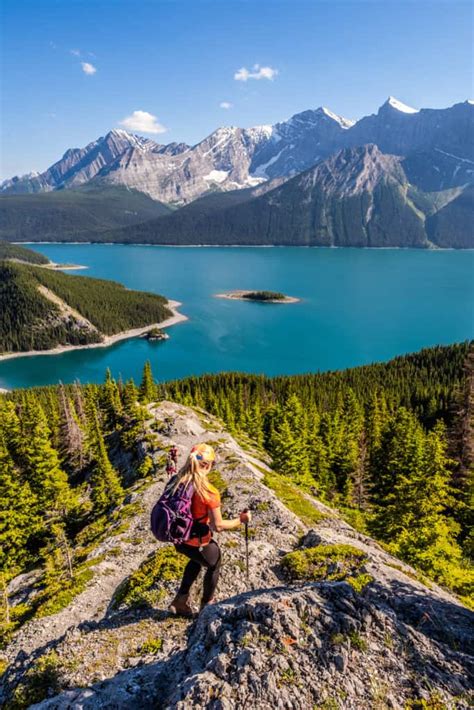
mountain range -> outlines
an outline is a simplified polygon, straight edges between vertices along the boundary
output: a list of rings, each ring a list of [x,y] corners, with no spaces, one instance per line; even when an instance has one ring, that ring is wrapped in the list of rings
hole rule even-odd
[[[165,145],[116,129],[81,149],[71,149],[45,172],[9,179],[0,185],[0,236],[18,240],[58,238],[59,227],[55,214],[57,194],[101,191],[102,200],[113,190],[128,188],[136,194],[143,193],[157,203],[157,214],[150,214],[152,201],[130,218],[115,212],[114,219],[72,228],[70,237],[94,241],[145,241],[155,243],[254,243],[371,246],[474,246],[472,231],[472,184],[474,177],[474,102],[468,101],[443,109],[412,109],[391,96],[376,113],[353,122],[322,107],[298,113],[285,122],[249,128],[221,127],[194,147],[181,142]],[[27,214],[36,195],[34,219],[11,218],[12,209]],[[37,211],[44,210],[50,229],[43,230]]]

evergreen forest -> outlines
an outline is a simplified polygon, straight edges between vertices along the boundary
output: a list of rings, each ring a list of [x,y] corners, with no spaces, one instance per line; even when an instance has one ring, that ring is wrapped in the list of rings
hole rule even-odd
[[[13,351],[44,350],[60,345],[80,345],[102,341],[103,334],[108,335],[161,322],[171,316],[171,311],[166,307],[167,299],[160,295],[126,289],[123,285],[112,281],[65,274],[61,272],[7,261],[0,262],[0,351]],[[58,298],[77,314],[68,313],[46,295],[44,289],[48,289],[53,298]]]
[[[113,528],[119,529],[134,512],[134,502],[126,495],[130,488],[148,484],[155,467],[146,452],[148,441],[160,442],[160,429],[167,422],[150,421],[146,404],[164,399],[207,410],[221,419],[229,431],[243,444],[270,456],[276,471],[304,491],[311,492],[336,509],[359,530],[376,538],[386,549],[417,568],[421,574],[451,589],[467,604],[473,591],[472,544],[469,496],[472,489],[473,452],[472,437],[474,361],[473,343],[466,343],[428,349],[387,362],[338,372],[272,378],[236,373],[202,376],[157,385],[149,363],[145,364],[141,383],[115,381],[108,371],[103,384],[71,385],[16,390],[0,396],[0,586],[2,597],[0,621],[4,640],[27,619],[56,612],[84,587],[92,573],[86,556]],[[9,605],[7,585],[18,574],[35,569],[37,593],[30,604]]]
[[[33,264],[48,264],[49,262],[48,258],[41,254],[25,247],[16,244],[12,244],[4,240],[0,239],[0,260],[9,259],[14,259],[29,262]]]

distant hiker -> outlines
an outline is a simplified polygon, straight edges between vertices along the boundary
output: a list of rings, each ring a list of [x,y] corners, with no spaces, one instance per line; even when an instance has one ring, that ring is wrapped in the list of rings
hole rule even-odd
[[[221,554],[218,544],[212,537],[211,529],[216,531],[233,530],[250,521],[252,515],[248,512],[242,512],[239,517],[229,520],[222,520],[220,493],[207,479],[215,460],[215,453],[212,447],[206,444],[198,444],[193,447],[185,464],[178,473],[172,485],[175,491],[182,485],[192,487],[191,511],[193,520],[190,537],[183,543],[174,545],[177,551],[189,558],[178,592],[170,605],[170,610],[179,615],[192,616],[194,612],[188,602],[191,586],[196,580],[202,568],[204,568],[203,592],[200,609],[212,602],[220,574]]]
[[[177,447],[173,446],[170,450],[168,454],[166,465],[166,473],[170,478],[177,473]]]
[[[173,445],[170,450],[169,453],[169,455],[173,462],[176,464],[178,459],[178,449],[176,445]]]

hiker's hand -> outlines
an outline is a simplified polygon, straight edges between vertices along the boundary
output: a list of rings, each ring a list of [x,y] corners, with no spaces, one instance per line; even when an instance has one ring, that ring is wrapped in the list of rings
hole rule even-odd
[[[248,511],[244,511],[240,513],[240,522],[243,523],[249,523],[251,520],[251,513]]]

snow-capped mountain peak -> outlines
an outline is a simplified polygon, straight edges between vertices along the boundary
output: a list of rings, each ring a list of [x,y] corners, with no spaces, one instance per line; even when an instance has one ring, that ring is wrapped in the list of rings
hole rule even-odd
[[[196,199],[210,190],[234,190],[268,180],[288,178],[317,164],[342,148],[376,144],[382,152],[405,157],[415,152],[435,150],[458,157],[461,161],[474,159],[472,148],[472,103],[457,104],[447,109],[415,110],[391,96],[375,114],[362,118],[356,123],[338,115],[325,106],[296,113],[291,118],[273,125],[263,124],[248,128],[229,126],[220,127],[194,146],[181,143],[162,144],[120,128],[116,128],[82,148],[68,149],[60,160],[40,174],[8,179],[0,185],[0,193],[45,192],[60,189],[74,189],[86,183],[125,185],[166,203],[181,205]],[[413,164],[419,173],[419,159],[414,157]]]
[[[402,113],[410,114],[414,114],[419,113],[419,109],[413,108],[405,104],[394,97],[390,95],[385,104]]]
[[[337,122],[343,129],[347,129],[354,125],[355,121],[346,118],[338,115],[329,110],[328,108],[323,106],[318,110],[328,117]]]

